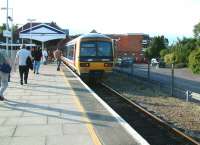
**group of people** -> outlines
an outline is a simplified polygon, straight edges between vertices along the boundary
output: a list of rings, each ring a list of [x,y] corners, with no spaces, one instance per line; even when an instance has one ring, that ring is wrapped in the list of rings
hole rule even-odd
[[[28,76],[31,62],[32,67],[35,74],[39,74],[39,70],[41,62],[42,59],[44,63],[45,66],[47,64],[48,56],[47,50],[45,49],[42,51],[40,48],[36,47],[30,50],[30,48],[25,46],[26,45],[22,45],[19,51],[17,51],[16,55],[15,62],[14,64],[19,66],[20,82],[21,85],[29,83],[28,82]],[[11,73],[6,73],[1,70],[1,66],[4,64],[9,64],[11,67],[11,62],[9,61],[9,57],[7,56],[6,51],[0,51],[0,101],[3,101],[4,99],[3,92],[4,94],[4,92],[8,86],[8,81],[10,74]],[[61,70],[60,69],[61,59],[61,50],[60,50],[57,48],[54,52],[54,56],[57,61],[57,71]],[[30,63],[29,64],[28,59],[30,62]]]

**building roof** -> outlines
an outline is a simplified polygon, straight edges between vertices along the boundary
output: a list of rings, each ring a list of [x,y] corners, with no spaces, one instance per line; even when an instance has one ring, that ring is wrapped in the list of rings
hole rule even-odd
[[[68,34],[68,32],[66,35],[66,31],[63,30],[54,23],[33,23],[33,25],[32,25],[29,23],[28,23],[22,27],[21,28],[19,32],[20,38],[31,39],[39,41],[44,42],[57,39],[65,39]]]
[[[50,26],[56,29],[61,30],[63,31],[64,30],[60,28],[55,22],[47,23],[36,22],[34,23],[33,21],[32,26],[33,27],[41,24],[45,24]],[[25,25],[21,26],[18,30],[18,32],[20,32],[27,29],[30,29],[31,25],[31,23],[26,23]]]

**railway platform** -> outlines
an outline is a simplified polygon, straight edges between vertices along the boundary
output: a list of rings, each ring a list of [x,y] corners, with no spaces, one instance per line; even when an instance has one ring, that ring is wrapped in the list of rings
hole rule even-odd
[[[29,75],[28,84],[20,85],[18,72],[11,74],[11,82],[9,82],[9,86],[5,93],[6,100],[0,103],[0,145],[145,145],[149,144],[117,114],[88,87],[65,66],[63,64],[61,71],[56,71],[56,67],[55,64],[43,65],[39,75],[34,74],[30,70]]]

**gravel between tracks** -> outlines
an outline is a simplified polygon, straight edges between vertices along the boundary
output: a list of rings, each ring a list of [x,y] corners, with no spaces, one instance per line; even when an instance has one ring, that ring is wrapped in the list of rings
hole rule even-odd
[[[111,76],[105,80],[105,83],[112,87],[113,88],[138,104],[145,108],[149,111],[162,119],[166,121],[180,130],[191,136],[195,138],[200,142],[200,103],[185,102],[185,100],[183,100],[176,98],[168,96],[164,93],[157,90],[160,90],[155,86],[149,87],[145,85],[142,81],[123,75],[116,74]]]

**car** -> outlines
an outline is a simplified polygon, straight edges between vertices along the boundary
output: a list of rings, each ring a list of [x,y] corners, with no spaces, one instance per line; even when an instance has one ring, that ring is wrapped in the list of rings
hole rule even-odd
[[[122,67],[130,67],[133,63],[134,62],[133,58],[128,57],[125,57],[121,58],[117,58],[115,62],[115,66]]]
[[[157,66],[159,63],[156,58],[152,58],[151,61],[151,66]]]
[[[122,61],[122,67],[128,67],[132,65],[133,61],[132,59],[125,59],[123,60]]]
[[[115,63],[115,67],[116,66],[120,67],[122,62],[122,59],[121,58],[117,58]]]
[[[159,68],[165,68],[166,66],[165,62],[163,61],[165,60],[160,60],[159,63]]]

